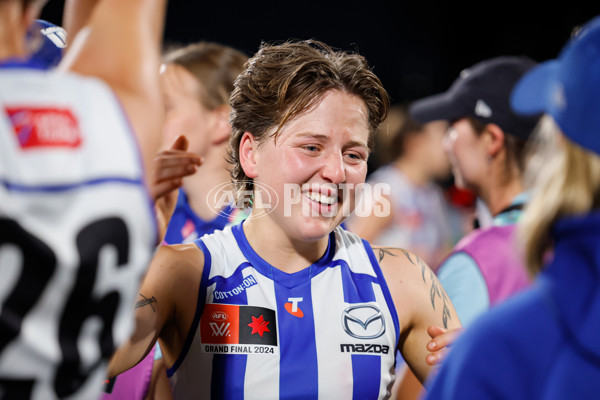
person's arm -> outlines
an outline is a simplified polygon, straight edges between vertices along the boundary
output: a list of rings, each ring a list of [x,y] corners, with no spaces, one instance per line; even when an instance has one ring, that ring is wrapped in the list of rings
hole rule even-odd
[[[429,353],[426,347],[431,338],[428,333],[428,328],[432,326],[441,326],[447,329],[454,329],[462,327],[460,321],[452,303],[435,274],[418,256],[411,252],[401,249],[381,248],[373,247],[378,258],[398,314],[401,329],[399,347],[403,357],[421,383],[425,381],[432,367],[426,360]]]
[[[203,252],[193,243],[183,245],[161,246],[157,252],[143,281],[140,290],[135,312],[135,329],[130,337],[115,353],[111,359],[108,368],[108,378],[113,377],[133,367],[145,357],[152,348],[158,338],[167,333],[173,341],[164,344],[161,348],[162,353],[178,354],[181,349],[195,311],[190,305],[196,304],[198,291],[202,274],[204,259]]]
[[[139,144],[146,171],[152,171],[152,161],[159,148],[164,112],[159,82],[159,70],[161,59],[161,46],[167,0],[66,0],[64,9],[65,27],[70,38],[70,45],[58,68],[75,72],[81,75],[97,77],[107,83],[117,95],[128,117]]]
[[[62,19],[62,26],[70,37],[74,38],[77,34],[88,22],[94,8],[98,0],[66,0],[65,2]],[[72,40],[67,41],[67,48],[69,48]]]

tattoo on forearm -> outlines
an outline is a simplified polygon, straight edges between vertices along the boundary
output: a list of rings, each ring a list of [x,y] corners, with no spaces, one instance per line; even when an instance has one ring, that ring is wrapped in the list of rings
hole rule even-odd
[[[157,312],[152,304],[153,303],[157,303],[156,297],[152,296],[151,298],[147,298],[147,297],[140,293],[139,294],[143,299],[136,302],[135,308],[139,308],[148,305],[152,308],[153,312]]]
[[[381,262],[385,256],[386,255],[395,256],[395,254],[389,250],[392,248],[379,248],[378,251],[378,261]]]

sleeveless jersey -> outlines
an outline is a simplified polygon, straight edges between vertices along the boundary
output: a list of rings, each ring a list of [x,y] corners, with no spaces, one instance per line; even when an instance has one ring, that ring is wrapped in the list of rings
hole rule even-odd
[[[177,203],[174,211],[171,217],[165,234],[164,243],[167,244],[190,243],[206,234],[212,233],[216,230],[220,230],[229,225],[235,224],[246,218],[248,214],[248,210],[244,210],[236,207],[232,204],[226,206],[216,214],[214,219],[210,220],[204,220],[196,214],[189,204],[187,196],[183,190],[179,188]]]
[[[195,320],[179,358],[168,371],[175,399],[289,399],[293,398],[332,399],[367,399],[388,398],[393,381],[396,349],[399,337],[399,322],[388,288],[370,245],[355,235],[338,227],[330,236],[327,252],[321,259],[305,269],[291,274],[285,273],[264,261],[249,245],[240,223],[195,241],[206,255]]]
[[[132,332],[134,306],[141,279],[149,263],[158,237],[149,196],[143,182],[143,169],[136,141],[118,100],[108,86],[99,80],[57,71],[45,72],[15,62],[0,64],[0,237],[0,263],[2,270],[0,285],[0,398],[46,400],[58,398],[97,399],[101,394],[107,361],[112,353]]]

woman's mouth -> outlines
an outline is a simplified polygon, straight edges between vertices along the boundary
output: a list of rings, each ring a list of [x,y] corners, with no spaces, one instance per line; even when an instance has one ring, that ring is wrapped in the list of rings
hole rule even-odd
[[[308,192],[307,194],[306,192],[306,197],[315,202],[319,203],[323,205],[331,205],[336,204],[338,200],[337,196],[325,195],[321,193],[315,192]]]

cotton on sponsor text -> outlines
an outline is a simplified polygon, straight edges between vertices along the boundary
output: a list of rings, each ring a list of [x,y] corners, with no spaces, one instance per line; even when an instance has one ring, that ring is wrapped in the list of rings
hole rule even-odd
[[[215,291],[213,294],[214,298],[218,300],[226,299],[231,297],[236,296],[244,292],[248,288],[257,284],[257,282],[254,277],[250,275],[243,280],[241,284],[235,287],[230,290],[224,291]]]

